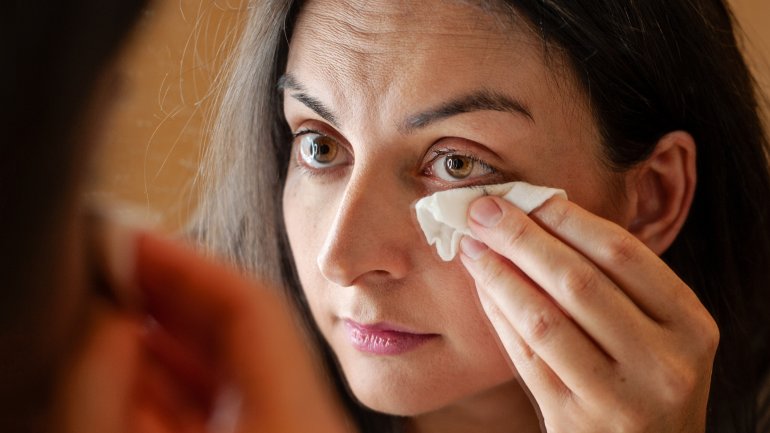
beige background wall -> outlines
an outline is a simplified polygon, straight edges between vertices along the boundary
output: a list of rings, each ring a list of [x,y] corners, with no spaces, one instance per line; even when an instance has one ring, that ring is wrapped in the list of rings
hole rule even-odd
[[[91,189],[92,196],[131,205],[124,213],[157,225],[167,231],[178,230],[195,207],[195,177],[206,136],[205,132],[216,94],[213,83],[238,36],[238,31],[246,15],[247,0],[154,0],[142,18],[118,64],[122,79],[122,88],[108,122],[103,149],[96,159],[95,179]]]
[[[124,87],[108,125],[104,150],[97,160],[97,173],[91,194],[97,197],[131,203],[134,207],[133,213],[156,224],[168,231],[178,230],[195,206],[195,177],[205,136],[206,123],[215,94],[211,85],[238,34],[238,30],[245,16],[246,0],[155,0],[144,16],[120,63],[124,79]],[[770,89],[770,0],[731,0],[733,8],[750,41],[747,50],[763,88]]]

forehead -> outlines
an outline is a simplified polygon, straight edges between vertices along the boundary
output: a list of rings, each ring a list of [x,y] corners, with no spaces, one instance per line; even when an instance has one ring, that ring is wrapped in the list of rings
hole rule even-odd
[[[572,105],[571,110],[587,107],[557,50],[550,50],[547,60],[542,40],[534,34],[527,22],[510,11],[496,10],[470,1],[448,0],[378,0],[353,2],[346,0],[311,0],[302,7],[292,36],[287,69],[317,97],[333,106],[342,118],[358,118],[368,124],[378,123],[382,126],[416,107],[427,107],[438,104],[449,96],[487,89],[512,95],[529,107],[534,119],[564,110],[566,105]],[[576,102],[585,106],[575,108]]]
[[[383,55],[391,49],[407,48],[417,43],[421,45],[443,45],[447,40],[460,38],[470,45],[493,42],[509,35],[517,28],[515,19],[498,8],[483,7],[472,2],[453,0],[375,0],[361,1],[339,0],[311,0],[302,7],[299,20],[300,26],[308,26],[321,40],[352,49],[381,45]],[[333,38],[344,33],[348,38],[341,40]],[[417,35],[422,36],[418,41],[413,38]],[[376,42],[387,42],[387,46]]]
[[[343,0],[314,0],[303,6],[292,38],[289,65],[293,67],[300,59],[313,75],[320,75],[332,81],[350,82],[345,77],[355,77],[357,84],[375,88],[402,76],[431,74],[443,76],[466,72],[478,74],[484,65],[496,65],[503,61],[523,66],[525,58],[539,62],[543,44],[527,30],[523,22],[516,23],[517,19],[469,3],[452,0],[431,0],[415,1],[393,0],[351,2]]]

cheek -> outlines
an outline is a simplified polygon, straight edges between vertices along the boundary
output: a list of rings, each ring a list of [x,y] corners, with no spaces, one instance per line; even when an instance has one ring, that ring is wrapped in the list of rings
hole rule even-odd
[[[442,320],[450,329],[450,333],[459,346],[474,349],[465,351],[465,355],[469,355],[477,362],[484,363],[487,371],[510,372],[499,348],[495,332],[482,309],[475,286],[475,282],[458,261],[451,264],[449,269],[438,273],[434,280],[435,287],[448,289],[435,291],[442,315]]]
[[[320,185],[307,179],[306,175],[298,167],[290,167],[284,187],[283,200],[283,213],[287,232],[295,258],[303,257],[312,253],[316,253],[323,243],[333,219],[338,195],[338,189],[336,185]]]
[[[287,234],[295,262],[303,287],[307,287],[310,281],[306,281],[311,270],[315,268],[315,263],[318,251],[323,243],[326,234],[324,228],[325,208],[322,204],[322,191],[309,188],[302,181],[295,169],[290,169],[284,189],[283,202],[283,211]]]
[[[563,143],[571,143],[571,145],[551,144],[547,146],[543,145],[541,150],[533,153],[534,158],[529,159],[525,179],[531,183],[564,189],[572,202],[601,217],[616,222],[621,222],[627,202],[624,192],[623,175],[610,170],[601,159],[598,139],[587,136],[571,141],[565,137],[560,137]]]
[[[593,167],[589,167],[582,170],[574,180],[567,185],[566,189],[570,200],[594,214],[608,220],[624,226],[629,203],[625,193],[624,178],[619,174],[615,174],[606,169]]]
[[[334,218],[334,214],[338,200],[337,188],[333,185],[320,186],[311,182],[297,168],[293,167],[289,169],[284,189],[283,200],[283,211],[286,230],[300,282],[313,315],[318,319],[317,314],[321,307],[318,303],[328,298],[324,292],[327,283],[319,271],[317,260],[325,241]]]

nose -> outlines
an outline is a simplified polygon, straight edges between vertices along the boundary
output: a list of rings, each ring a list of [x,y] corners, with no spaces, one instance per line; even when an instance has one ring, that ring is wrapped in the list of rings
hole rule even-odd
[[[399,179],[384,179],[375,172],[353,173],[345,189],[332,224],[317,259],[317,264],[323,276],[328,280],[340,286],[347,287],[358,283],[367,284],[381,284],[387,281],[403,279],[409,271],[411,261],[410,252],[410,243],[417,239],[411,216],[411,199]]]

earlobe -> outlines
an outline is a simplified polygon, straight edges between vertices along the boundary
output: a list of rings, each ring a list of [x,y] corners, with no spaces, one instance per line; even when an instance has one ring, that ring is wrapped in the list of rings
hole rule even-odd
[[[632,217],[628,229],[632,233],[652,250],[660,255],[671,245],[681,229],[689,213],[696,185],[696,146],[693,138],[689,133],[682,131],[674,131],[663,136],[658,142],[651,156],[637,168],[634,185],[635,213]]]

